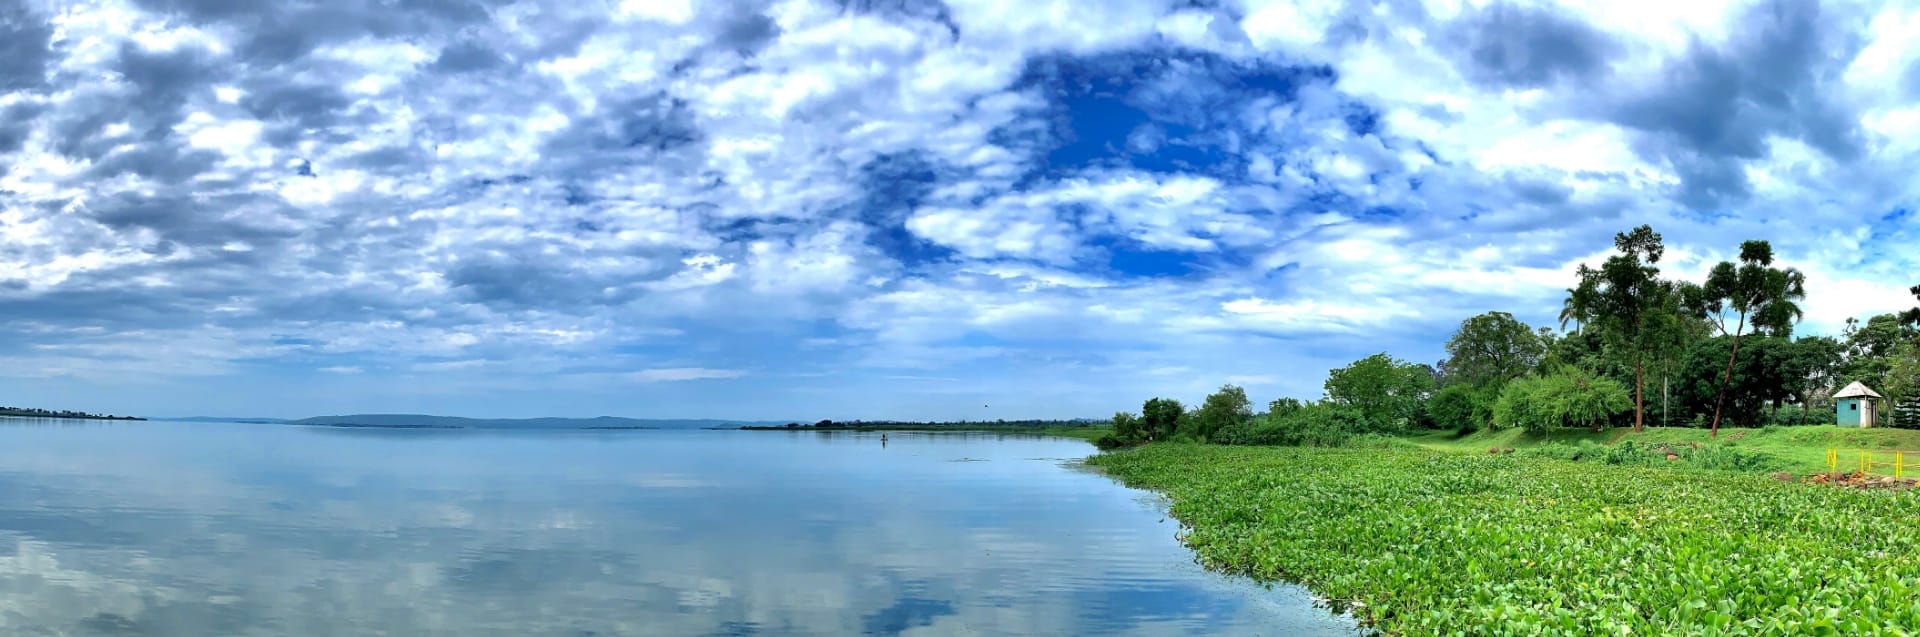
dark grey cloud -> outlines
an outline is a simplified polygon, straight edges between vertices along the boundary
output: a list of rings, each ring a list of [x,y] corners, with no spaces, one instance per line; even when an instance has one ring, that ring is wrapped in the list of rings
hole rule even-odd
[[[237,0],[136,0],[149,11],[180,16],[194,22],[232,25],[248,35],[239,48],[239,57],[264,66],[275,66],[299,59],[317,47],[367,36],[381,37],[412,36],[443,32],[487,20],[496,1],[456,0],[353,0],[294,4]]]
[[[167,240],[189,246],[220,246],[237,243],[258,247],[272,247],[299,234],[293,231],[276,228],[256,220],[270,217],[273,204],[269,199],[248,193],[222,194],[161,194],[151,195],[135,192],[122,192],[91,199],[79,210],[96,221],[114,230],[141,228],[152,230]]]
[[[516,243],[473,246],[476,250],[448,267],[442,277],[468,300],[502,310],[529,310],[599,304],[621,305],[640,297],[645,291],[641,284],[666,277],[679,268],[677,250],[588,250],[554,241],[525,241]],[[616,268],[604,267],[609,260],[622,264]]]
[[[1448,27],[1443,38],[1454,52],[1466,75],[1476,82],[1505,87],[1540,87],[1563,81],[1591,81],[1605,74],[1609,57],[1620,49],[1608,35],[1553,8],[1537,6],[1521,6],[1506,2],[1497,2],[1469,12]]]
[[[273,73],[262,73],[249,78],[242,86],[246,93],[240,100],[240,106],[267,125],[263,136],[268,143],[284,147],[316,135],[333,142],[344,141],[345,136],[328,134],[337,126],[353,103],[337,85]]]
[[[213,159],[205,154],[185,151],[173,129],[185,119],[185,110],[194,98],[211,90],[211,82],[220,77],[217,64],[205,50],[187,47],[167,52],[151,52],[130,44],[119,49],[111,68],[125,86],[81,88],[65,104],[52,128],[52,148],[69,158],[96,162],[85,176],[92,178],[133,173],[173,182],[182,181],[206,169]],[[108,132],[117,123],[125,126],[124,132]]]
[[[1858,36],[1814,0],[1771,0],[1751,7],[1736,23],[1730,43],[1722,48],[1697,41],[1684,56],[1667,67],[1660,83],[1615,105],[1607,117],[1649,137],[1638,146],[1651,159],[1668,161],[1682,177],[1680,200],[1694,207],[1711,208],[1745,199],[1751,189],[1742,167],[1744,162],[1766,157],[1769,137],[1797,138],[1843,164],[1859,158],[1864,150],[1856,109],[1834,97],[1842,72],[1859,47]]]
[[[764,14],[756,12],[746,12],[736,16],[729,16],[725,24],[715,36],[712,46],[746,55],[756,53],[777,37],[781,33],[778,24]]]
[[[662,92],[609,100],[595,115],[576,118],[569,127],[546,140],[543,155],[562,174],[580,177],[610,173],[630,172],[635,164],[671,171],[691,170],[705,156],[701,144],[704,134],[687,102]]]
[[[22,102],[0,109],[0,154],[12,152],[19,150],[31,134],[35,120],[46,109],[37,103]]]
[[[508,64],[509,60],[488,43],[472,39],[463,39],[444,48],[430,67],[432,71],[455,74],[487,71]]]
[[[52,28],[44,19],[30,11],[22,0],[0,0],[0,93],[19,90],[38,90],[46,81],[46,68],[51,57]]]

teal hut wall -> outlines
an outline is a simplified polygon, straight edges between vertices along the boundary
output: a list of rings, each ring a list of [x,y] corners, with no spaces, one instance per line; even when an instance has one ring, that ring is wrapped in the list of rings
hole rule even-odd
[[[1868,408],[1867,404],[1862,398],[1844,398],[1836,400],[1836,421],[1839,426],[1852,427],[1861,427],[1863,416],[1863,410]]]

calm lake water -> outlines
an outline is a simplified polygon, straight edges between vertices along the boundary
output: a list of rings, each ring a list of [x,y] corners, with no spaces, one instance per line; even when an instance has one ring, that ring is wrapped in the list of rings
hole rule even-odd
[[[1203,571],[1173,537],[1178,528],[1154,497],[1073,465],[1093,449],[1080,441],[1024,437],[891,434],[884,449],[876,435],[710,431],[504,432],[336,429],[267,425],[0,421],[0,634],[13,635],[1207,635],[1353,635],[1352,622],[1317,608],[1297,587],[1266,588]]]

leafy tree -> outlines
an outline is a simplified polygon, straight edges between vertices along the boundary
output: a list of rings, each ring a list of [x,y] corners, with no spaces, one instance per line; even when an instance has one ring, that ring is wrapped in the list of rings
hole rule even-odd
[[[1774,420],[1762,417],[1770,406],[1776,410],[1783,403],[1800,400],[1810,374],[1804,366],[1808,360],[1791,341],[1781,338],[1748,339],[1730,377],[1724,373],[1724,363],[1733,346],[1731,336],[1718,336],[1697,342],[1691,349],[1685,364],[1676,376],[1674,392],[1682,414],[1689,418],[1709,418],[1718,410],[1730,421],[1751,425]]]
[[[1142,417],[1142,431],[1147,441],[1166,440],[1176,432],[1180,419],[1185,413],[1185,407],[1177,400],[1157,397],[1148,400],[1143,404]]]
[[[1738,265],[1724,260],[1712,269],[1703,288],[1704,295],[1699,309],[1709,319],[1720,334],[1731,336],[1731,347],[1727,357],[1720,392],[1716,399],[1709,437],[1717,437],[1717,431],[1739,353],[1741,338],[1750,321],[1756,332],[1779,337],[1790,337],[1793,325],[1803,314],[1797,302],[1805,298],[1805,276],[1795,268],[1773,268],[1773,251],[1768,241],[1751,240],[1742,242]],[[1730,317],[1734,319],[1732,329],[1728,327]]]
[[[1902,323],[1920,328],[1920,305],[1899,314],[1899,318]],[[1920,300],[1920,285],[1915,285],[1909,290],[1916,298],[1916,300]]]
[[[1464,320],[1445,346],[1448,356],[1445,366],[1449,382],[1458,382],[1476,386],[1492,384],[1498,385],[1535,371],[1547,354],[1540,335],[1529,326],[1505,312],[1493,311]]]
[[[1497,425],[1504,427],[1519,427],[1530,431],[1549,432],[1556,426],[1585,426],[1597,430],[1614,416],[1625,412],[1633,407],[1627,391],[1621,384],[1574,367],[1564,367],[1552,374],[1518,379],[1507,385],[1494,405],[1493,416]]]
[[[1268,414],[1285,414],[1297,411],[1306,405],[1298,399],[1282,397],[1271,401],[1268,406]]]
[[[1882,314],[1871,317],[1864,324],[1855,319],[1848,319],[1843,335],[1845,362],[1840,384],[1857,381],[1876,388],[1884,387],[1891,369],[1892,357],[1900,343],[1920,337],[1920,329],[1902,323],[1896,314]]]
[[[1436,427],[1449,430],[1464,432],[1479,428],[1489,421],[1480,417],[1483,411],[1490,413],[1490,405],[1483,406],[1479,395],[1482,390],[1478,387],[1462,384],[1452,384],[1438,391],[1428,403],[1428,412]]]
[[[1142,420],[1130,412],[1118,412],[1113,416],[1112,423],[1115,436],[1122,441],[1130,443],[1144,438],[1144,424]]]
[[[1895,426],[1920,427],[1920,423],[1913,420],[1920,415],[1911,412],[1920,402],[1920,339],[1911,339],[1896,347],[1890,358],[1884,387],[1888,402],[1895,417]]]
[[[1243,388],[1228,383],[1212,394],[1207,396],[1200,408],[1194,411],[1191,423],[1192,435],[1201,440],[1210,440],[1216,433],[1225,428],[1243,423],[1253,417],[1252,405]]]
[[[1810,421],[1812,405],[1826,402],[1839,386],[1845,370],[1844,345],[1831,336],[1811,336],[1798,339],[1794,344],[1794,354],[1798,360],[1794,366],[1805,374],[1801,384],[1802,395],[1800,399],[1802,410],[1801,425]]]
[[[1381,429],[1400,432],[1421,419],[1423,406],[1434,387],[1433,373],[1425,366],[1407,363],[1381,353],[1357,361],[1346,367],[1332,370],[1324,385],[1328,402],[1355,407],[1364,417],[1376,421]]]
[[[1377,423],[1363,414],[1355,407],[1323,401],[1318,403],[1303,404],[1284,410],[1271,411],[1245,423],[1222,430],[1217,441],[1226,444],[1261,445],[1317,446],[1331,447],[1343,445],[1355,435],[1378,432]]]
[[[1571,316],[1586,318],[1587,328],[1599,331],[1609,350],[1631,363],[1634,371],[1633,393],[1636,431],[1644,429],[1644,381],[1646,360],[1679,343],[1684,333],[1679,327],[1679,316],[1673,312],[1673,295],[1681,293],[1672,283],[1659,279],[1656,265],[1664,253],[1660,235],[1645,224],[1628,232],[1616,234],[1615,244],[1619,254],[1609,258],[1597,269],[1581,266],[1578,271],[1580,282],[1570,293],[1566,305]]]

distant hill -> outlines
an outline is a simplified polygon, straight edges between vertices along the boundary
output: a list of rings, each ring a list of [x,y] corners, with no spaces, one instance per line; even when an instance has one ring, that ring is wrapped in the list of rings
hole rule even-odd
[[[286,424],[313,426],[395,428],[517,429],[522,430],[605,429],[669,429],[734,428],[745,426],[784,424],[784,422],[707,419],[639,419],[605,416],[593,418],[559,418],[485,419],[409,414],[358,414],[316,417],[291,421]]]

